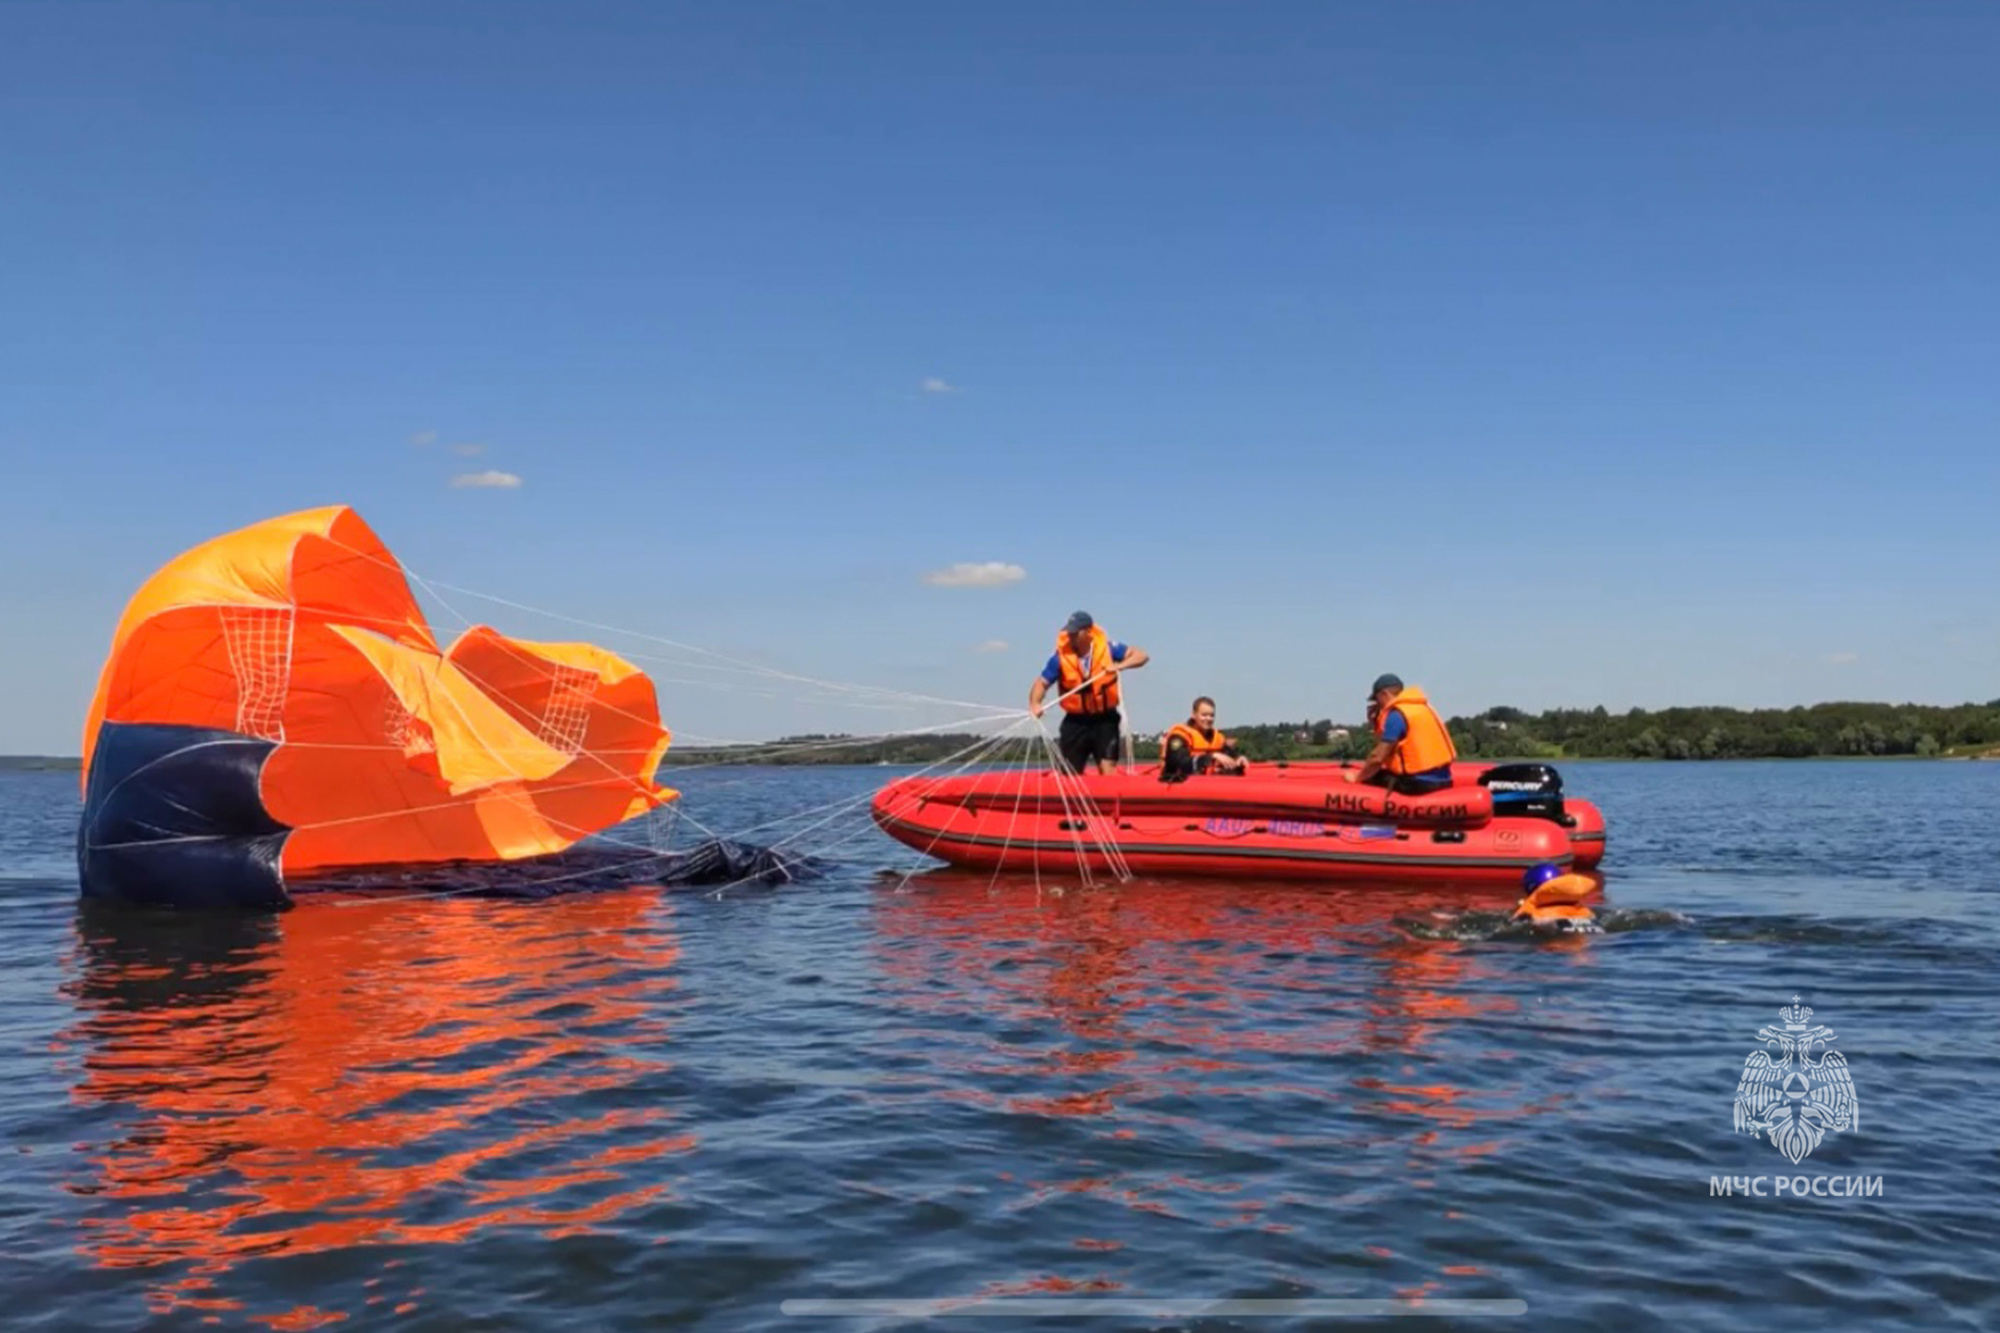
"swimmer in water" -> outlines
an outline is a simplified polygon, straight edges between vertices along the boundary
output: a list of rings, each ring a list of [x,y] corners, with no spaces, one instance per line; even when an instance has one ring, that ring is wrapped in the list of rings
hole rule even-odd
[[[1525,926],[1538,934],[1593,934],[1602,932],[1591,909],[1582,902],[1601,888],[1601,880],[1593,876],[1562,872],[1555,864],[1544,862],[1531,867],[1523,875],[1523,885],[1526,895],[1516,907],[1508,923],[1509,927]]]

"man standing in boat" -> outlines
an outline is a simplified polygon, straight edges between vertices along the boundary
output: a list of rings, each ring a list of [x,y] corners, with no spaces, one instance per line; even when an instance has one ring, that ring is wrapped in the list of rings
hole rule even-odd
[[[1058,635],[1055,651],[1030,689],[1029,709],[1039,719],[1048,687],[1060,685],[1059,702],[1065,713],[1058,735],[1058,750],[1065,765],[1074,772],[1113,770],[1119,757],[1121,734],[1119,673],[1145,665],[1149,658],[1145,650],[1110,641],[1086,611],[1074,612]]]
[[[1401,794],[1419,795],[1451,785],[1451,764],[1458,756],[1445,724],[1418,687],[1407,687],[1394,673],[1378,676],[1371,690],[1369,723],[1377,742],[1361,768],[1342,771],[1345,782],[1379,785]]]

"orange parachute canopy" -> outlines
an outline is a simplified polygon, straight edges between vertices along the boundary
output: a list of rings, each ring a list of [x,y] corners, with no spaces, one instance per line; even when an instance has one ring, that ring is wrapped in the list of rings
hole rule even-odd
[[[285,830],[278,868],[285,878],[350,867],[527,858],[556,851],[676,797],[652,778],[669,745],[650,678],[620,658],[591,644],[528,642],[479,625],[441,650],[412,595],[401,565],[357,514],[340,505],[281,516],[206,542],[171,561],[140,589],[123,613],[83,734],[85,800],[101,737],[134,725],[226,733],[259,740],[255,789],[266,817]]]

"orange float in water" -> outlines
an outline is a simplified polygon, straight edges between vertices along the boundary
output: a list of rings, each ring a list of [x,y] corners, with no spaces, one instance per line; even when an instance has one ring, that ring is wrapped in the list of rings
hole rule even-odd
[[[676,797],[652,778],[669,745],[650,678],[622,659],[592,644],[528,642],[475,626],[445,648],[434,639],[398,561],[352,509],[332,506],[272,519],[198,545],[163,567],[136,593],[119,624],[84,729],[84,805],[78,848],[82,894],[169,905],[271,907],[289,902],[288,884],[351,868],[513,862],[554,853]]]
[[[1529,872],[1528,882],[1535,885],[1516,907],[1510,919],[1542,930],[1577,932],[1594,930],[1595,913],[1584,902],[1601,891],[1603,882],[1600,875],[1573,872],[1549,874],[1555,867],[1545,865]]]

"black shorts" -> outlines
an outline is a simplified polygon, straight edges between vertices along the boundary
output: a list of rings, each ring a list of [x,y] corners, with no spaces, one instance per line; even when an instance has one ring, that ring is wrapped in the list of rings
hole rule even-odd
[[[1081,772],[1093,758],[1115,765],[1121,756],[1120,714],[1116,711],[1097,714],[1066,713],[1059,730],[1058,749],[1065,764],[1073,771]]]

